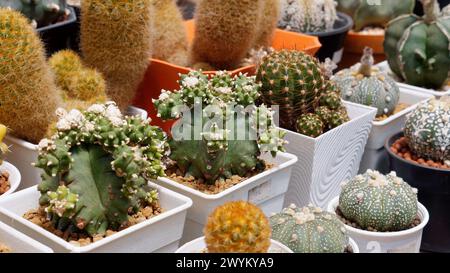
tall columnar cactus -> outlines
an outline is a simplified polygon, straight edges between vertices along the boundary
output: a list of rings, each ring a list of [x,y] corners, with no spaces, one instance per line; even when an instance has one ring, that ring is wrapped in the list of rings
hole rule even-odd
[[[95,104],[85,111],[72,110],[68,113],[62,109],[58,109],[59,120],[56,126],[58,131],[51,139],[43,139],[39,144],[39,156],[35,166],[43,170],[42,181],[38,188],[41,193],[40,205],[44,207],[56,228],[62,231],[75,232],[85,231],[92,236],[105,233],[107,229],[117,230],[127,222],[129,212],[136,212],[140,207],[157,202],[157,192],[148,186],[148,179],[164,176],[164,166],[161,161],[167,147],[164,133],[158,128],[148,125],[149,121],[138,116],[132,117],[124,117],[114,103]]]
[[[278,23],[279,27],[293,31],[305,33],[322,32],[332,30],[337,19],[336,4],[335,0],[281,0],[281,17]]]
[[[55,85],[51,70],[46,61],[43,46],[27,19],[17,11],[0,8],[0,114],[0,121],[11,129],[13,135],[36,144],[44,137],[50,124],[56,119],[55,110],[61,105],[60,94]]]
[[[187,75],[182,75],[180,81],[181,89],[173,92],[163,90],[160,99],[153,101],[159,116],[164,120],[182,117],[172,129],[173,138],[170,142],[171,152],[170,158],[175,161],[179,169],[207,183],[214,184],[218,178],[228,178],[234,175],[244,176],[253,170],[264,170],[264,163],[258,158],[262,152],[270,152],[274,157],[278,151],[283,151],[283,135],[275,126],[273,120],[273,112],[264,106],[257,107],[253,104],[258,97],[259,85],[255,83],[255,78],[244,75],[238,75],[232,78],[228,73],[221,72],[209,79],[200,72],[193,71]]]
[[[0,7],[11,8],[19,11],[31,20],[35,26],[40,27],[46,26],[50,24],[54,23],[62,19],[70,13],[69,9],[67,9],[67,5],[66,0],[0,0]]]
[[[266,48],[271,47],[274,34],[274,32],[277,27],[278,20],[280,15],[280,0],[266,0],[264,6],[263,10],[260,16],[258,35],[255,42],[253,47],[257,49],[263,47],[261,48]]]
[[[407,139],[410,149],[420,157],[444,162],[450,162],[450,97],[444,97],[439,100],[433,99],[418,106],[408,117],[406,123],[404,132]]]
[[[393,113],[398,103],[400,90],[396,83],[391,77],[384,73],[374,66],[373,50],[370,48],[366,48],[360,63],[348,69],[342,70],[333,77],[333,81],[335,81],[340,89],[345,91],[341,94],[343,99],[352,102],[374,107],[378,109],[377,116],[389,115]]]
[[[151,0],[155,11],[154,20],[153,49],[153,58],[159,59],[181,66],[188,66],[188,44],[186,31],[181,14],[174,0]]]
[[[210,64],[218,69],[230,69],[236,67],[246,55],[252,47],[259,34],[259,24],[264,3],[264,0],[208,0],[198,2],[196,14],[196,27],[195,36],[191,52],[192,63],[197,63],[201,62]]]
[[[365,174],[359,175],[352,179],[342,184],[342,191],[339,198],[339,208],[343,216],[348,220],[357,223],[361,228],[383,232],[391,232],[403,230],[410,228],[417,216],[418,208],[417,189],[413,188],[399,177],[393,172],[387,175],[383,175],[376,171],[368,170]]]
[[[359,31],[366,27],[372,26],[379,27],[385,27],[389,21],[403,14],[408,14],[413,12],[415,5],[415,0],[403,0],[399,1],[385,0],[373,1],[375,0],[337,0],[338,4],[337,10],[346,13],[352,17],[354,21],[354,30]]]
[[[4,159],[5,155],[9,150],[8,146],[4,143],[3,144],[3,140],[7,133],[7,128],[5,125],[1,124],[0,125],[0,165],[2,164]]]
[[[272,238],[282,243],[291,249],[294,253],[344,253],[349,244],[349,239],[347,235],[345,227],[334,214],[322,211],[322,209],[311,206],[301,208],[291,205],[280,213],[270,217],[270,222],[272,229]]]
[[[417,16],[413,14],[401,16],[390,22],[387,29],[384,44],[385,51],[390,67],[395,74],[409,84],[419,86],[436,89],[440,88],[449,80],[450,70],[450,16],[440,14],[437,0],[421,0],[424,7],[425,14],[423,18]]]
[[[112,1],[94,0],[82,0],[81,45],[85,63],[92,68],[96,68],[106,79],[109,98],[115,101],[122,110],[129,106],[134,98],[136,91],[146,72],[152,52],[152,40],[153,10],[151,2],[146,0],[116,0]]]
[[[268,220],[261,209],[250,203],[242,201],[236,201],[227,203],[215,209],[213,213],[208,218],[204,231],[207,248],[208,252],[213,253],[267,253],[271,243],[271,229]]]

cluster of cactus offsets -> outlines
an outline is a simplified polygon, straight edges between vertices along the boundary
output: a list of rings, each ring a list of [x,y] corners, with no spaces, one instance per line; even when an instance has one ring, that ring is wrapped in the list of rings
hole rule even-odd
[[[295,253],[344,253],[349,244],[349,239],[344,224],[338,219],[336,215],[323,211],[322,209],[311,206],[299,208],[293,204],[287,208],[283,209],[281,213],[276,214],[270,217],[270,222],[272,229],[272,239],[279,241],[291,249]]]
[[[155,14],[154,19],[153,49],[153,58],[162,60],[181,66],[187,66],[189,57],[187,36],[181,13],[180,12],[174,0],[152,0]]]
[[[257,81],[261,83],[261,92],[262,101],[269,106],[276,105],[279,107],[280,115],[280,124],[283,128],[295,131],[299,129],[302,133],[311,132],[309,136],[316,137],[320,131],[325,132],[334,128],[348,121],[348,116],[341,100],[338,89],[333,82],[329,80],[318,61],[304,52],[283,50],[279,52],[272,52],[264,58],[257,72]],[[322,130],[318,129],[320,124],[311,126],[310,122],[321,118]],[[323,115],[324,106],[329,110],[327,115]],[[307,114],[319,114],[313,118],[313,116]],[[316,113],[320,109],[322,113]]]
[[[56,119],[55,110],[61,106],[60,94],[55,84],[51,70],[46,61],[43,46],[35,31],[24,16],[17,11],[0,8],[0,101],[0,122],[8,126],[16,137],[35,143],[44,137],[50,124]]]
[[[428,88],[439,89],[443,87],[448,81],[450,74],[450,15],[441,14],[437,0],[421,0],[425,13],[424,17],[420,17],[412,14],[401,16],[391,21],[387,27],[384,44],[384,49],[391,69],[396,75],[409,84]]]
[[[250,203],[242,201],[236,201],[227,203],[215,209],[213,213],[208,218],[204,231],[208,253],[267,253],[271,243],[271,230],[269,221],[261,210],[256,206]]]
[[[337,73],[332,79],[338,86],[342,90],[346,90],[341,95],[344,100],[362,104],[374,107],[378,109],[377,116],[390,115],[393,113],[398,103],[400,90],[396,83],[391,77],[384,73],[374,66],[373,50],[370,48],[366,48],[360,63],[348,69],[343,70]]]
[[[425,159],[430,159],[442,162],[450,162],[450,98],[446,96],[439,99],[433,99],[418,106],[407,118],[404,131],[406,137],[410,148],[416,155]]]
[[[262,13],[261,13],[258,33],[259,35],[256,40],[253,47],[256,49],[263,48],[269,48],[272,44],[273,37],[274,33],[274,29],[276,29],[278,21],[280,14],[280,0],[265,0],[264,8]]]
[[[296,32],[309,33],[320,32],[332,30],[337,19],[336,4],[335,0],[281,0],[281,11],[282,9],[281,17],[278,23],[278,27]]]
[[[9,8],[20,11],[22,13],[31,20],[36,27],[42,27],[56,22],[63,19],[68,16],[70,12],[67,8],[66,0],[4,0],[0,0],[0,7]]]
[[[413,188],[401,178],[397,177],[394,172],[384,175],[376,171],[369,170],[365,173],[357,176],[350,180],[343,183],[341,193],[339,199],[339,208],[344,218],[355,223],[362,228],[373,231],[384,232],[391,232],[403,230],[410,228],[417,216],[418,210],[418,206],[417,189]]]
[[[128,212],[134,212],[146,205],[151,205],[157,202],[157,192],[148,186],[148,179],[164,176],[164,167],[162,159],[168,147],[165,134],[158,128],[148,125],[150,120],[144,120],[140,116],[124,117],[113,101],[105,104],[94,104],[85,111],[72,110],[68,112],[61,108],[57,111],[60,118],[56,126],[58,132],[49,139],[43,139],[39,144],[39,155],[35,167],[43,169],[42,181],[38,188],[41,193],[40,204],[48,213],[57,230],[72,232],[86,232],[92,236],[105,233],[107,229],[116,230],[126,223]]]
[[[1,124],[0,125],[0,165],[2,164],[4,159],[5,155],[9,150],[8,146],[4,143],[3,144],[3,140],[7,133],[7,128],[5,125]]]
[[[308,113],[308,114],[301,115],[299,119],[297,121],[297,132],[301,134],[309,136],[314,138],[318,137],[323,134],[324,130],[324,125],[321,118],[324,117],[312,113]],[[322,108],[321,112],[321,114],[323,110]]]
[[[389,21],[403,14],[409,14],[413,12],[416,0],[403,0],[399,1],[385,0],[379,0],[379,4],[376,4],[377,1],[365,0],[337,0],[338,4],[338,10],[351,16],[354,21],[354,28],[357,32],[367,27],[385,27]]]
[[[186,75],[181,75],[180,85],[182,89],[172,92],[163,90],[158,100],[153,101],[159,116],[164,120],[182,117],[171,130],[173,138],[170,142],[171,153],[170,157],[181,171],[209,184],[214,184],[217,179],[230,177],[234,175],[244,176],[254,170],[264,170],[265,165],[259,158],[261,153],[270,152],[274,157],[278,151],[284,151],[284,133],[275,127],[273,119],[274,113],[263,105],[256,108],[255,103],[259,95],[259,85],[255,82],[255,78],[240,74],[233,77],[224,72],[219,72],[210,79],[200,72],[193,71]],[[196,106],[200,106],[201,115],[195,114]],[[216,114],[219,120],[210,117],[212,112]],[[203,127],[198,129],[199,121]],[[194,126],[199,130],[193,130]]]
[[[127,0],[118,1],[84,0],[81,6],[82,17],[81,26],[81,46],[85,62],[89,67],[97,69],[105,78],[107,85],[107,96],[117,103],[120,109],[125,110],[131,103],[135,96],[137,89],[143,78],[147,69],[152,52],[152,38],[153,6],[149,0]]]

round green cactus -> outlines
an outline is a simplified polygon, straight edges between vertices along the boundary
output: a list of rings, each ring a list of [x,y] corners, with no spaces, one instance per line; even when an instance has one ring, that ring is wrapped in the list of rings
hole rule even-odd
[[[0,0],[0,7],[12,8],[19,11],[31,20],[38,27],[42,27],[54,23],[68,15],[71,12],[67,8],[66,0],[32,0],[34,1],[26,0]]]
[[[301,134],[315,138],[323,134],[324,130],[324,124],[319,116],[315,114],[309,113],[301,116],[300,117],[297,121],[297,132]]]
[[[270,217],[270,223],[272,227],[272,238],[282,243],[291,249],[294,253],[344,253],[349,244],[349,239],[344,224],[340,222],[336,215],[322,211],[322,209],[311,206],[301,208],[297,208],[294,204],[279,213]]]
[[[410,228],[417,216],[418,208],[417,189],[413,188],[399,177],[393,172],[385,176],[376,171],[368,170],[365,174],[359,175],[352,179],[342,184],[342,191],[339,198],[339,208],[343,216],[348,220],[354,222],[362,228],[373,231],[384,232],[391,232],[403,230]]]

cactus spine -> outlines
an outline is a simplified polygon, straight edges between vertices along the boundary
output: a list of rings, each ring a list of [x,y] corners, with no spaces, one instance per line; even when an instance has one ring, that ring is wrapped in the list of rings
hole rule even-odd
[[[0,0],[0,7],[11,8],[19,11],[31,20],[35,26],[40,27],[46,26],[50,24],[54,23],[68,15],[70,11],[67,8],[67,4],[65,0],[4,0]]]
[[[278,19],[280,15],[280,0],[265,0],[264,7],[260,17],[259,29],[258,32],[259,36],[257,38],[253,47],[257,49],[262,47],[263,48],[267,48],[271,46],[275,29],[277,28]]]
[[[16,11],[0,8],[0,70],[1,74],[0,81],[0,122],[8,126],[16,137],[35,143],[44,137],[50,124],[56,119],[55,111],[61,104],[59,92],[55,85],[51,70],[45,59],[43,45],[25,17]]]
[[[0,165],[2,164],[4,159],[5,155],[9,150],[8,146],[4,143],[3,144],[3,140],[7,133],[7,128],[5,125],[1,124],[0,125]]]

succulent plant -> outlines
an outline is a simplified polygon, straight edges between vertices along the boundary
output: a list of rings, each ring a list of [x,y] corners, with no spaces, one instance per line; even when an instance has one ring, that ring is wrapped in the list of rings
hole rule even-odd
[[[55,111],[62,103],[59,92],[55,84],[51,70],[46,61],[43,46],[35,31],[24,16],[17,11],[0,8],[0,101],[0,122],[9,127],[14,136],[37,144],[45,135],[49,126],[56,118]]]
[[[308,113],[308,114],[301,115],[297,121],[297,131],[298,133],[312,137],[317,137],[323,134],[325,125],[322,121],[321,116],[312,113]]]
[[[138,116],[124,118],[114,102],[104,104],[95,104],[85,111],[72,110],[68,112],[62,109],[58,109],[59,120],[56,126],[58,132],[49,139],[43,139],[39,144],[39,155],[35,166],[43,170],[42,181],[38,188],[41,193],[40,205],[44,207],[55,226],[58,230],[72,232],[86,232],[90,235],[104,234],[107,229],[117,230],[127,222],[129,212],[135,212],[144,205],[153,204],[157,201],[157,191],[148,186],[148,179],[164,176],[164,166],[162,162],[162,158],[167,148],[165,135],[160,129],[149,125],[149,120],[144,120]]]
[[[418,156],[422,158],[436,160],[442,162],[450,162],[450,98],[447,96],[440,99],[432,99],[419,105],[407,118],[404,131],[406,137],[408,141],[408,145],[413,152]]]
[[[9,150],[8,146],[4,143],[3,144],[3,140],[7,133],[7,128],[5,125],[1,124],[0,125],[0,165],[2,164],[4,159],[5,155]]]
[[[170,140],[171,153],[170,157],[183,172],[212,185],[218,178],[228,178],[234,175],[243,176],[253,170],[262,170],[265,166],[259,158],[261,153],[270,152],[274,157],[278,151],[283,151],[284,139],[284,134],[275,127],[273,120],[273,112],[263,105],[258,107],[254,105],[258,95],[259,85],[255,83],[255,78],[240,74],[233,77],[224,72],[220,72],[210,78],[197,71],[193,71],[186,75],[181,75],[180,83],[181,89],[173,92],[163,90],[158,100],[153,101],[159,116],[165,120],[183,117],[172,128],[173,139]]]
[[[121,110],[125,110],[130,105],[134,98],[138,87],[144,76],[149,63],[149,59],[152,55],[152,43],[153,7],[150,1],[144,0],[111,1],[93,0],[83,0],[81,7],[82,18],[81,23],[81,47],[86,64],[90,67],[96,69],[104,76],[107,83],[107,94],[109,98],[116,102]]]
[[[278,25],[281,28],[298,32],[307,33],[322,32],[332,30],[337,19],[336,4],[335,0],[281,0],[281,8],[282,12]]]
[[[384,43],[384,48],[391,70],[406,83],[413,85],[436,89],[442,88],[449,78],[450,64],[450,17],[440,13],[438,4],[436,0],[421,0],[424,7],[425,14],[423,18],[413,14],[405,15],[398,17],[390,22],[386,31],[386,37]]]
[[[333,79],[341,90],[346,90],[341,94],[343,99],[352,102],[374,107],[378,109],[377,116],[390,115],[393,113],[398,103],[400,90],[395,81],[389,76],[374,66],[373,50],[370,48],[366,48],[363,55],[360,63],[348,69],[342,70],[335,75]]]
[[[242,201],[236,201],[227,203],[215,209],[213,213],[209,215],[204,231],[207,248],[208,252],[213,253],[267,253],[271,243],[271,229],[268,220],[261,209],[250,203]]]
[[[259,29],[258,31],[259,35],[256,39],[253,48],[257,49],[262,48],[269,48],[272,44],[273,37],[274,35],[274,31],[277,27],[278,19],[280,15],[280,0],[265,0],[263,10],[260,16]]]
[[[381,232],[391,232],[403,230],[410,228],[417,216],[418,208],[417,189],[413,188],[402,179],[396,176],[395,172],[385,175],[382,174],[377,171],[368,170],[366,173],[359,175],[352,179],[343,183],[341,193],[339,199],[339,208],[344,218],[355,223],[364,229]]]
[[[337,10],[352,16],[354,23],[354,30],[359,31],[370,26],[385,27],[389,21],[403,14],[408,14],[413,12],[415,5],[415,0],[402,0],[400,1],[384,0],[375,1],[365,0],[337,0],[338,4]]]
[[[4,0],[0,0],[0,7],[9,8],[20,11],[22,13],[31,20],[35,26],[40,27],[46,26],[56,22],[59,20],[63,19],[70,14],[70,10],[67,8],[67,4],[65,0]]]
[[[287,208],[283,209],[281,213],[276,214],[270,217],[270,222],[272,229],[272,239],[279,241],[291,249],[295,253],[344,253],[349,244],[349,239],[344,224],[340,222],[336,215],[324,211],[311,205],[307,207],[299,208],[294,205],[292,205]]]

